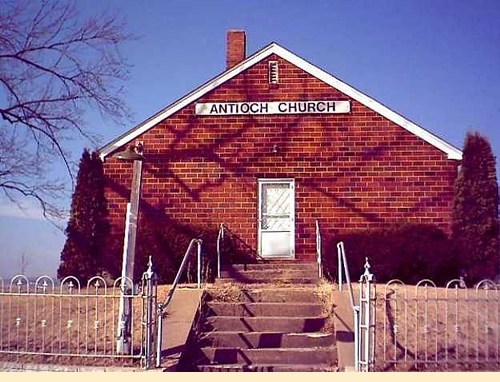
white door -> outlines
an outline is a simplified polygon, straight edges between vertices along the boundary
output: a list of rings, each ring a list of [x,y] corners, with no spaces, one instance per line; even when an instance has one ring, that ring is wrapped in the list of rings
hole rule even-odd
[[[258,246],[260,256],[267,259],[278,258],[289,258],[293,259],[295,254],[294,247],[294,180],[286,179],[258,179],[259,197]]]

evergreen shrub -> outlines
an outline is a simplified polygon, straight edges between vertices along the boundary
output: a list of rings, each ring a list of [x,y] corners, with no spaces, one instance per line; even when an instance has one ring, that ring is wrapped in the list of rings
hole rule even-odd
[[[60,264],[57,271],[57,276],[60,280],[68,276],[75,276],[84,287],[90,278],[107,270],[104,241],[110,230],[108,218],[107,202],[104,193],[104,179],[102,162],[97,152],[91,152],[85,149],[80,160],[76,183],[72,198],[70,215],[65,232],[66,240],[60,256]]]
[[[325,255],[323,260],[325,277],[333,281],[337,279],[337,243],[343,240],[351,279],[354,282],[358,281],[364,270],[365,258],[369,258],[370,270],[375,276],[376,282],[385,283],[392,279],[398,279],[407,284],[415,284],[422,279],[427,278],[442,286],[452,279],[459,277],[455,246],[445,233],[434,225],[413,223],[390,226],[384,229],[359,231],[338,235],[326,242]]]
[[[482,279],[488,278],[493,280],[500,275],[500,232],[499,209],[499,192],[496,174],[496,163],[490,144],[486,138],[477,133],[468,133],[464,144],[462,165],[455,184],[454,206],[452,217],[452,237],[457,245],[459,265],[468,283],[476,283]]]

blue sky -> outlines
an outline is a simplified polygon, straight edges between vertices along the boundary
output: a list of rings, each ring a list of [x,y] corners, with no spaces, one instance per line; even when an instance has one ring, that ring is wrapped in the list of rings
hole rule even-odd
[[[134,115],[134,123],[138,123],[218,74],[225,69],[225,36],[228,29],[244,29],[247,34],[247,53],[251,54],[274,41],[380,102],[461,149],[466,131],[475,130],[489,137],[495,156],[500,156],[500,4],[498,0],[456,0],[316,1],[312,0],[264,1],[184,1],[79,0],[77,4],[81,17],[107,9],[117,9],[127,21],[129,31],[142,37],[123,46],[122,53],[131,66],[131,78],[126,84],[126,99]],[[55,275],[65,236],[49,223],[28,202],[24,214],[3,200],[0,209],[0,275],[4,276],[19,272],[19,258],[24,251],[28,259],[27,273]],[[91,112],[87,125],[102,136],[102,145],[135,125],[118,126],[93,117]],[[70,146],[76,160],[89,143],[80,138]]]

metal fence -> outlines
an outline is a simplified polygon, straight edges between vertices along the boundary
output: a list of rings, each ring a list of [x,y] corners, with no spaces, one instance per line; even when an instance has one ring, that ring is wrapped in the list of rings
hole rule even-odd
[[[24,359],[29,360],[51,357],[75,357],[92,359],[93,364],[98,359],[121,359],[140,360],[143,367],[149,366],[153,352],[152,340],[156,303],[156,282],[150,262],[148,271],[143,275],[141,284],[133,288],[124,286],[131,286],[131,281],[119,278],[110,287],[102,277],[97,276],[90,279],[85,286],[81,286],[77,278],[70,276],[65,278],[59,283],[47,276],[40,277],[33,282],[23,275],[18,275],[6,282],[0,278],[0,358],[17,361]],[[126,351],[118,349],[119,343],[117,339],[123,329],[124,323],[119,314],[119,305],[125,303],[132,307],[128,321],[131,333]]]
[[[446,287],[438,288],[433,281],[425,279],[413,286],[407,286],[399,280],[393,280],[384,285],[373,306],[377,313],[374,355],[374,370],[500,370],[500,288],[492,280],[483,280],[472,288],[468,288],[462,279],[456,279],[447,283]]]

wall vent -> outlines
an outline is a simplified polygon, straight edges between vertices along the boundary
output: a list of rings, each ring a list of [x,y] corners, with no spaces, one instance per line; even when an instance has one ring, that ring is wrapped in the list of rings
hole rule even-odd
[[[278,84],[279,82],[278,66],[278,62],[276,61],[269,61],[268,66],[269,84]]]

